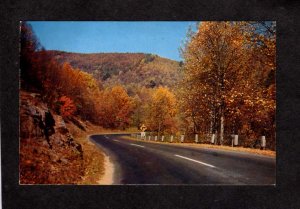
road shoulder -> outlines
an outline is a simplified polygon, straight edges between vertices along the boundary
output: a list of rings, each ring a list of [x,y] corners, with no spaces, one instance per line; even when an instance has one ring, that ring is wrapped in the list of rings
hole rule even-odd
[[[142,140],[130,137],[131,136],[124,136],[121,138],[135,141],[139,141],[147,143],[161,144],[173,146],[177,146],[193,148],[198,148],[214,150],[225,151],[235,152],[239,153],[252,154],[269,157],[274,158],[276,158],[276,153],[275,151],[267,150],[263,150],[247,148],[239,147],[222,146],[218,145],[203,144],[189,143],[177,143],[163,142],[159,142],[144,140]]]

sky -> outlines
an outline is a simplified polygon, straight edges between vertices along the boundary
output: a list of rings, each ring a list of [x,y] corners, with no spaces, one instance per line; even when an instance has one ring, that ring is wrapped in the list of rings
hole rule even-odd
[[[43,47],[47,50],[58,50],[70,52],[86,53],[109,52],[138,52],[156,54],[163,57],[178,61],[181,60],[179,49],[185,39],[189,27],[191,26],[193,30],[196,30],[197,22],[193,21],[152,21],[129,22],[119,21],[92,21],[88,22],[82,21],[29,21],[30,24]]]

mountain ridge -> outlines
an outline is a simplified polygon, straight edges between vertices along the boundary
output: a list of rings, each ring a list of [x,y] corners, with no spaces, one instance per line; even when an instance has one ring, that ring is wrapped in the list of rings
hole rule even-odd
[[[79,53],[51,50],[46,51],[56,60],[60,63],[69,63],[72,67],[77,68],[93,75],[93,77],[102,82],[105,87],[110,87],[117,84],[125,86],[129,92],[134,88],[144,87],[151,88],[162,86],[172,87],[179,81],[181,72],[182,63],[177,61],[176,61],[153,54],[141,53],[116,53],[112,52],[108,53]]]

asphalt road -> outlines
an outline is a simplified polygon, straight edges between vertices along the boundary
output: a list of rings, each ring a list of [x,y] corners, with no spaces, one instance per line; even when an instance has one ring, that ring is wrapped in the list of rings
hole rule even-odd
[[[232,151],[201,148],[194,148],[178,146],[167,144],[152,143],[123,139],[121,134],[113,134],[109,135],[94,135],[89,138],[99,146],[108,154],[114,165],[115,169],[114,180],[114,184],[205,184],[240,185],[274,185],[275,181],[276,163],[275,158],[253,154]]]

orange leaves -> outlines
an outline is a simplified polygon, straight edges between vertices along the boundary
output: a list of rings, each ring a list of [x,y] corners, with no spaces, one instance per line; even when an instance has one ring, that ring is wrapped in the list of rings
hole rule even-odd
[[[100,83],[92,75],[78,69],[74,69],[69,63],[65,63],[62,65],[54,65],[50,63],[50,68],[47,70],[48,74],[47,82],[45,84],[46,90],[50,97],[53,101],[57,100],[59,104],[57,111],[64,117],[68,117],[72,115],[76,112],[83,120],[87,120],[111,128],[123,128],[128,127],[131,121],[130,120],[133,108],[132,99],[127,94],[124,88],[120,86],[116,86],[113,88],[102,91]]]
[[[100,97],[98,101],[97,108],[99,116],[98,121],[104,126],[110,128],[123,128],[123,129],[129,126],[131,122],[131,116],[133,112],[134,103],[133,102],[132,98],[129,97],[125,89],[121,86],[116,86],[111,89],[107,89],[102,92]]]
[[[60,106],[60,112],[63,117],[67,117],[73,115],[75,113],[76,109],[76,107],[73,102],[70,98],[66,96],[61,96],[63,97],[60,97],[58,101],[61,105]]]
[[[255,26],[247,22],[201,22],[198,32],[191,37],[189,42],[185,44],[185,49],[183,53],[185,61],[185,72],[183,81],[179,90],[179,95],[181,108],[186,117],[194,123],[194,126],[205,127],[210,126],[207,130],[221,130],[222,117],[223,113],[225,117],[225,132],[232,131],[238,132],[244,129],[243,124],[247,125],[247,130],[257,134],[261,134],[263,130],[268,130],[269,136],[274,135],[274,130],[275,106],[275,69],[276,65],[275,54],[276,56],[275,32],[271,35],[261,34],[257,32],[257,26],[259,23]],[[203,124],[203,119],[208,124]]]
[[[125,90],[122,86],[114,86],[111,91],[112,105],[113,109],[115,113],[115,123],[116,127],[119,127],[124,128],[128,126],[130,121],[130,117],[132,113],[133,109],[133,102],[131,98],[130,98]]]
[[[68,97],[72,101],[73,105],[76,109],[77,113],[84,119],[88,119],[94,122],[96,118],[95,111],[95,102],[96,98],[99,94],[99,83],[90,74],[80,71],[82,70],[72,68],[72,66],[68,63],[64,63],[60,65],[53,60],[47,64],[48,68],[46,72],[47,78],[45,85],[45,93],[47,94],[50,101],[54,101],[57,100],[65,103],[70,104],[67,99],[62,96]],[[66,110],[62,109],[64,115],[69,116],[73,110],[72,106],[69,106]]]

